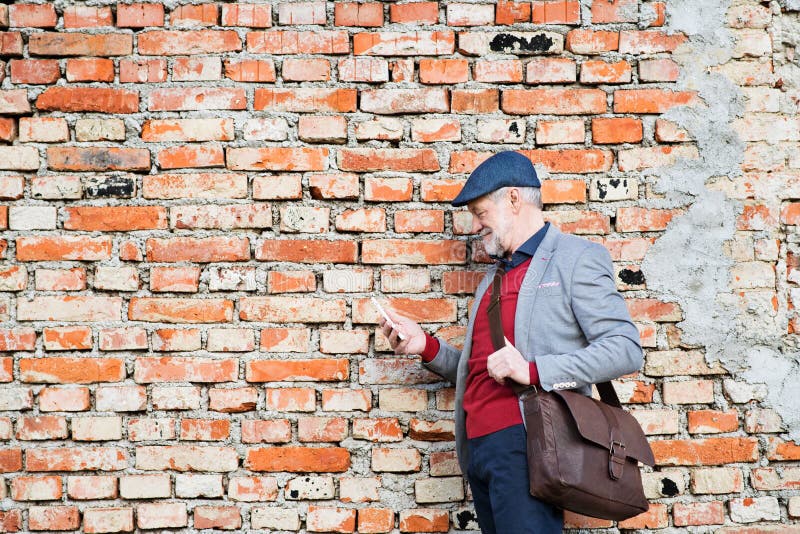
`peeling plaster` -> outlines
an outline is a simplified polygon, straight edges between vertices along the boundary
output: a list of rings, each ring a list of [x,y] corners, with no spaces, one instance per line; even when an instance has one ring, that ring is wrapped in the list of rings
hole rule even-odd
[[[642,264],[649,289],[664,300],[680,303],[684,316],[680,326],[683,344],[705,347],[708,364],[719,361],[736,381],[744,380],[767,392],[764,403],[780,415],[791,439],[800,442],[800,354],[782,345],[787,323],[786,288],[778,287],[778,304],[776,309],[772,290],[735,292],[729,286],[734,261],[725,254],[725,244],[735,236],[737,214],[741,212],[741,203],[707,187],[712,180],[734,179],[741,174],[744,145],[732,129],[731,122],[744,113],[743,97],[738,86],[711,68],[732,59],[733,38],[725,26],[729,0],[698,2],[694,0],[674,0],[667,3],[667,30],[684,33],[691,39],[674,52],[673,58],[681,64],[682,74],[678,84],[679,90],[697,90],[705,106],[674,108],[663,115],[687,130],[697,143],[701,157],[696,160],[683,160],[670,167],[655,169],[644,174],[656,191],[665,197],[651,203],[651,207],[689,207],[684,215],[675,218],[649,251]]]

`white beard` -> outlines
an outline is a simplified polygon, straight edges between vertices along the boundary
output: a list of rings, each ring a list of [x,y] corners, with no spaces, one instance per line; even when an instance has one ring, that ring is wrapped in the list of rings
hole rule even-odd
[[[502,244],[501,237],[507,235],[509,230],[510,225],[506,222],[498,223],[497,227],[491,230],[491,234],[487,240],[483,239],[484,248],[487,253],[492,256],[501,257],[505,254],[505,249]]]

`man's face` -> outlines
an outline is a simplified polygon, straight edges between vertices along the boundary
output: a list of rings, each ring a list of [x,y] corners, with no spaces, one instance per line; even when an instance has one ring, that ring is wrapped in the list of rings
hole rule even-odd
[[[468,208],[473,216],[473,233],[479,233],[487,253],[494,256],[503,256],[508,249],[511,226],[511,222],[508,203],[503,198],[497,202],[493,201],[488,194],[469,203]]]

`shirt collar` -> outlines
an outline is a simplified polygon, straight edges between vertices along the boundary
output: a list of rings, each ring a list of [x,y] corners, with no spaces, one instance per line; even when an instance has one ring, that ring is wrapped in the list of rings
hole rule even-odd
[[[490,256],[498,262],[500,267],[507,271],[518,266],[534,256],[538,248],[545,236],[551,223],[547,222],[544,226],[524,242],[512,255],[510,260],[500,257]]]

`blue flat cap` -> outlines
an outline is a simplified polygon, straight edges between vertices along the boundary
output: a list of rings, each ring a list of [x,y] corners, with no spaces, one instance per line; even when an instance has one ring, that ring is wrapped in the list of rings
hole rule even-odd
[[[529,158],[517,152],[511,151],[506,151],[495,154],[483,162],[472,172],[461,191],[451,204],[457,207],[463,206],[480,197],[504,187],[542,187],[534,167]]]

